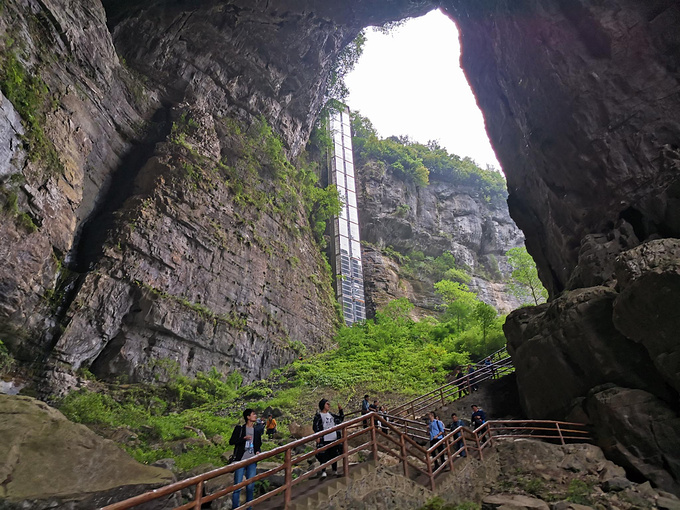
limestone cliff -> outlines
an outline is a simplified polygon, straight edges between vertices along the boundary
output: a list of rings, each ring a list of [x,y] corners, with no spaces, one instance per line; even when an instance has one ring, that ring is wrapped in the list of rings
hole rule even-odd
[[[3,95],[0,99],[0,175],[4,216],[0,226],[0,325],[3,339],[26,361],[50,361],[55,371],[89,364],[101,374],[138,376],[158,355],[177,358],[187,374],[211,364],[242,368],[251,379],[295,355],[281,334],[319,349],[333,327],[334,313],[317,282],[322,270],[317,248],[305,228],[304,214],[283,226],[266,201],[260,211],[237,190],[248,165],[231,125],[249,130],[261,115],[281,138],[289,158],[299,155],[318,112],[335,56],[363,27],[427,12],[435,3],[411,0],[285,1],[174,1],[4,0],[0,19]],[[462,63],[485,117],[490,136],[508,180],[510,214],[524,233],[553,302],[512,315],[507,326],[525,407],[536,416],[580,412],[595,423],[608,446],[628,459],[627,468],[665,487],[679,487],[680,467],[667,453],[679,450],[678,419],[677,250],[673,244],[680,235],[679,149],[680,9],[675,1],[443,0],[439,3],[459,25],[463,50]],[[268,193],[275,184],[262,160],[253,189]],[[172,127],[187,112],[196,125],[181,138],[173,138]],[[644,450],[631,446],[632,428],[649,439]],[[650,410],[665,423],[637,427]],[[290,248],[290,263],[273,247],[279,239]],[[63,265],[80,274],[65,279]]]
[[[516,298],[508,293],[504,282],[511,271],[505,254],[509,249],[523,244],[523,236],[510,217],[504,199],[486,200],[478,189],[456,185],[431,176],[429,186],[419,186],[387,169],[378,162],[368,161],[357,168],[359,216],[363,248],[367,306],[370,316],[378,307],[395,298],[406,296],[420,309],[420,313],[432,313],[439,302],[434,293],[433,279],[423,275],[412,275],[402,269],[397,258],[391,258],[380,249],[388,247],[405,254],[420,251],[435,258],[445,252],[452,253],[460,266],[468,268],[473,277],[469,286],[483,300],[505,314],[521,305]]]
[[[0,477],[3,481],[0,491],[0,506],[5,509],[30,508],[36,510],[52,508],[67,508],[75,510],[98,508],[172,482],[174,477],[171,471],[138,463],[112,441],[103,439],[85,426],[68,421],[60,412],[44,403],[29,397],[0,395],[0,430],[4,439],[0,447]],[[163,508],[160,504],[152,508]]]

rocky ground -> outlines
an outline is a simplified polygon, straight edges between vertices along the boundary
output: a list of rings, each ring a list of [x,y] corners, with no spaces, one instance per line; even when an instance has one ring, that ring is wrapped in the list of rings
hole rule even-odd
[[[498,509],[584,510],[591,509],[603,510],[664,509],[680,509],[680,501],[677,496],[652,487],[649,482],[637,483],[627,479],[625,470],[605,458],[601,448],[588,444],[555,445],[537,441],[518,439],[498,442],[496,448],[500,470],[498,479],[484,490],[488,495],[482,498],[482,510]]]

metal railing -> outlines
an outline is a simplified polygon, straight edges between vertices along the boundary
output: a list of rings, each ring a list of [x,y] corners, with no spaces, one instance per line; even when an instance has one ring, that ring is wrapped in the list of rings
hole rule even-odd
[[[145,493],[107,506],[102,510],[126,510],[153,501],[165,498],[170,499],[191,488],[193,494],[186,503],[175,506],[174,510],[199,510],[202,504],[227,496],[253,483],[267,478],[280,472],[284,472],[284,482],[281,486],[268,491],[234,510],[240,510],[260,504],[279,496],[278,506],[288,508],[293,498],[293,488],[336,462],[342,461],[344,477],[349,475],[349,456],[362,451],[370,451],[373,459],[378,460],[379,451],[398,459],[405,476],[410,477],[412,473],[421,478],[433,491],[436,487],[436,479],[446,468],[453,472],[459,455],[473,456],[483,459],[483,450],[496,440],[505,438],[528,437],[536,439],[560,441],[562,445],[567,441],[586,441],[590,439],[587,429],[581,424],[568,422],[512,420],[491,420],[474,430],[467,427],[459,427],[446,433],[442,439],[428,448],[424,446],[429,443],[425,424],[402,417],[386,416],[372,412],[341,424],[239,462],[178,482]],[[253,463],[283,457],[283,463],[240,483],[227,486],[208,494],[205,490],[206,482],[215,478],[226,475]],[[343,453],[296,477],[292,476],[295,466],[326,450],[340,445]],[[317,448],[317,443],[323,436],[336,431],[342,436],[334,442]],[[293,451],[313,443],[309,451],[295,455]],[[362,425],[366,419],[367,426]]]
[[[463,375],[457,379],[439,387],[426,394],[417,397],[391,410],[391,414],[416,418],[423,412],[430,409],[435,405],[444,405],[448,402],[454,401],[468,394],[483,381],[501,377],[514,371],[514,367],[506,349],[504,348],[494,353],[489,357],[496,360],[489,365],[478,363],[473,373]]]

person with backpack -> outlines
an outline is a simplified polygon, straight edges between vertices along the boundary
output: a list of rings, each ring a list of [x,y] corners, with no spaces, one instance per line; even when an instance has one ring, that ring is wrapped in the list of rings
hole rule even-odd
[[[344,413],[342,407],[338,404],[338,414],[330,413],[330,402],[324,398],[318,404],[319,410],[316,414],[313,421],[313,432],[318,432],[330,429],[341,423],[344,419]],[[338,444],[329,448],[324,451],[317,454],[316,456],[320,463],[322,464],[342,454],[342,446]],[[321,448],[340,439],[341,435],[340,430],[323,435],[317,443],[317,448]],[[333,475],[340,476],[337,469],[337,461],[332,464]],[[327,475],[325,467],[321,473],[320,477],[324,479]]]
[[[445,429],[442,421],[436,416],[435,412],[429,412],[429,418],[428,429],[431,447],[438,443],[444,436]],[[444,462],[445,457],[442,456],[435,460],[435,470]],[[434,457],[443,451],[443,444],[440,444],[432,454],[433,458]]]
[[[256,427],[257,415],[253,409],[248,408],[243,411],[244,425],[236,425],[229,441],[229,444],[234,445],[233,462],[243,461],[253,457],[261,452],[262,436],[262,429]],[[245,480],[252,478],[256,475],[257,463],[254,462],[244,467],[238,468],[234,473],[234,485],[239,484],[243,479],[245,473]],[[240,504],[240,497],[241,489],[236,489],[232,495],[232,508],[237,508]],[[252,501],[254,496],[254,483],[246,485],[246,502]]]

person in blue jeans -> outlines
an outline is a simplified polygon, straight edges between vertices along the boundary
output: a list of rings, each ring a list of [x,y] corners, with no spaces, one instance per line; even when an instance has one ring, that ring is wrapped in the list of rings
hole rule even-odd
[[[234,461],[237,462],[249,459],[260,453],[262,441],[262,428],[256,427],[257,415],[253,409],[247,408],[243,413],[245,424],[236,426],[229,441],[230,444],[235,446],[234,453]],[[244,474],[246,479],[253,478],[256,474],[257,463],[254,462],[244,467],[238,468],[234,473],[234,484],[238,484],[243,480]],[[240,504],[240,497],[241,489],[233,491],[232,498],[232,508],[237,508]],[[246,502],[252,501],[254,496],[254,483],[246,485]]]

